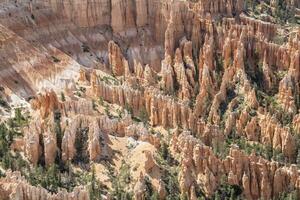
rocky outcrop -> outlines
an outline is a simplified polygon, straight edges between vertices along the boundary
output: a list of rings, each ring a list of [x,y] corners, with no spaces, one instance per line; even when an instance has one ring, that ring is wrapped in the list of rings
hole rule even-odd
[[[141,173],[134,187],[134,199],[137,200],[141,200],[145,198],[144,195],[145,197],[146,187],[144,181],[144,175]]]
[[[261,35],[267,39],[271,39],[276,35],[277,27],[276,25],[271,23],[258,20],[256,20],[252,18],[248,17],[243,14],[240,15],[242,23],[246,25],[251,27],[254,31],[254,34],[258,34]]]
[[[161,82],[161,86],[167,93],[171,94],[175,91],[174,84],[174,71],[171,64],[171,58],[169,55],[162,61],[161,74],[162,79]]]
[[[44,93],[46,94],[41,94],[36,97],[35,99],[31,100],[31,107],[35,110],[39,110],[41,118],[45,118],[54,113],[55,110],[59,109],[60,105],[60,103],[58,100],[56,93],[53,90],[49,92]]]
[[[108,142],[107,141],[108,138],[104,138],[107,140],[104,140],[103,136],[100,131],[99,125],[98,125],[97,121],[95,121],[91,123],[89,127],[89,134],[88,138],[89,138],[88,142],[89,146],[88,147],[90,160],[95,161],[99,159],[100,156],[101,158],[102,153],[104,154],[102,151],[101,153],[102,148],[101,147],[104,142]],[[102,143],[98,140],[103,140]]]
[[[151,172],[151,171],[156,165],[156,164],[153,157],[152,153],[148,151],[145,152],[146,160],[146,161],[144,165],[144,168],[147,173]]]
[[[41,153],[40,148],[40,135],[41,131],[40,128],[40,124],[33,124],[29,127],[32,127],[24,130],[25,135],[24,140],[25,140],[24,151],[28,159],[33,165],[37,165]]]
[[[80,135],[79,131],[86,129],[88,130],[88,133],[83,132],[80,134],[87,134],[88,141],[80,141],[87,143],[87,152],[86,152],[89,156],[89,161],[96,161],[102,158],[110,156],[111,152],[110,148],[108,147],[109,141],[107,134],[106,129],[110,129],[110,131],[115,131],[111,129],[113,125],[111,122],[107,124],[106,118],[94,118],[82,115],[78,115],[78,116],[74,118],[73,122],[68,125],[65,129],[64,135],[62,139],[62,158],[64,161],[73,160],[73,159],[77,153],[77,150],[75,145],[76,139],[80,139]]]
[[[295,88],[293,83],[292,76],[289,74],[288,74],[280,81],[279,85],[279,89],[278,98],[279,100],[282,105],[284,111],[290,113],[292,113],[296,111],[297,110],[296,107],[294,99],[293,89]]]
[[[218,1],[212,2],[210,1],[202,0],[197,3],[196,4],[196,10],[200,12],[200,14],[204,15],[208,13],[211,13],[211,15],[217,15],[221,13],[232,17],[233,13],[239,14],[243,9],[244,5],[242,4],[245,3],[241,0],[231,1],[222,1],[224,2]]]
[[[242,185],[245,197],[248,199],[269,198],[273,198],[277,196],[286,189],[286,186],[293,188],[297,187],[296,183],[299,178],[299,174],[296,169],[295,165],[288,167],[280,167],[280,165],[274,161],[270,162],[253,154],[248,156],[242,151],[233,147],[231,147],[229,154],[226,158],[222,160],[215,156],[212,149],[202,144],[188,133],[184,132],[178,136],[175,134],[172,139],[171,144],[172,150],[177,154],[181,155],[181,170],[180,174],[185,174],[179,177],[180,185],[182,191],[188,191],[194,181],[202,185],[207,195],[211,195],[217,187],[220,182],[221,177],[224,175],[228,176],[227,180],[229,184],[238,185]]]
[[[45,138],[43,140],[45,161],[46,166],[52,166],[50,165],[54,164],[57,154],[57,139],[56,134],[50,131],[46,131],[48,132],[45,132],[43,137]]]
[[[12,92],[23,98],[27,99],[33,96],[41,90],[48,89],[61,89],[63,85],[65,85],[68,79],[78,76],[79,69],[80,65],[58,49],[50,48],[48,50],[40,47],[35,46],[28,42],[6,27],[7,26],[0,25],[1,39],[0,37],[1,45],[1,54],[2,56],[0,62],[4,64],[4,62],[6,67],[0,69],[1,73],[0,81],[3,86],[10,88]],[[16,58],[11,61],[10,58]]]
[[[123,75],[125,70],[124,67],[124,62],[126,62],[126,61],[123,56],[121,50],[118,46],[117,44],[112,41],[110,41],[108,45],[109,59],[109,63],[112,70],[112,72],[115,76],[119,76]]]
[[[64,190],[59,192],[56,194],[52,194],[45,189],[39,186],[37,187],[30,185],[25,179],[19,172],[11,172],[9,171],[6,173],[6,177],[0,179],[0,184],[1,198],[6,199],[18,199],[22,200],[29,199],[35,199],[56,200],[60,199],[65,200],[66,199],[83,200],[89,200],[89,197],[87,189],[80,187],[75,188],[73,192],[68,193],[68,192]]]
[[[172,134],[170,153],[179,164],[178,182],[181,193],[193,200],[197,199],[197,191],[200,186],[207,197],[212,197],[224,179],[227,184],[242,186],[245,199],[275,199],[283,192],[299,188],[300,179],[295,165],[297,152],[297,133],[299,129],[299,82],[300,78],[299,55],[299,31],[288,24],[284,27],[250,17],[252,12],[243,15],[244,0],[155,1],[147,0],[104,0],[36,1],[0,1],[0,85],[7,91],[5,101],[22,103],[26,99],[31,103],[29,124],[18,124],[25,135],[15,140],[11,146],[12,150],[21,152],[33,166],[41,165],[51,166],[59,157],[65,162],[83,159],[88,168],[94,162],[102,170],[103,161],[116,161],[123,152],[115,155],[113,148],[128,138],[137,144],[146,144],[159,150],[162,141],[167,141]],[[49,194],[41,188],[29,186],[22,178],[8,173],[0,192],[7,196],[16,194],[21,199],[87,199],[86,189],[81,188],[69,194],[63,191],[56,195]],[[143,150],[145,162],[140,165],[140,170],[148,174],[139,177],[135,185],[128,184],[128,190],[134,191],[135,199],[145,199],[145,176],[151,175],[151,181],[161,200],[167,197],[169,191],[161,179],[159,163],[151,151]],[[264,146],[283,157],[280,163],[257,156],[254,152],[249,155],[233,143],[224,159],[214,153],[221,151],[226,142],[235,143],[243,142],[248,145]]]
[[[52,0],[50,3],[51,8],[56,12],[75,22],[78,26],[86,27],[104,25],[110,25],[115,32],[122,32],[127,30],[145,26],[152,22],[150,16],[156,16],[158,11],[154,8],[159,8],[160,2],[153,2],[148,0],[128,2],[123,0],[112,0],[99,1],[99,0],[91,2],[85,1],[84,2],[80,1],[69,2],[62,0],[54,2]]]

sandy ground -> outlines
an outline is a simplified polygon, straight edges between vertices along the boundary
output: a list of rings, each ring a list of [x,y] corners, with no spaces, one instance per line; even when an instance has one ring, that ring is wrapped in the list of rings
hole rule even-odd
[[[136,141],[129,137],[121,137],[109,136],[111,143],[111,147],[114,153],[112,157],[112,166],[118,173],[123,161],[130,165],[130,172],[133,179],[133,183],[135,183],[141,173],[145,174],[144,166],[146,161],[145,151],[150,151],[154,156],[156,152],[155,147],[149,143],[145,142]],[[94,165],[95,167],[97,178],[105,185],[109,188],[111,188],[111,184],[109,178],[107,174],[108,170],[104,164],[98,163]],[[148,174],[152,180],[153,185],[158,187],[158,182],[160,178],[160,171],[158,167],[154,167],[150,173]]]

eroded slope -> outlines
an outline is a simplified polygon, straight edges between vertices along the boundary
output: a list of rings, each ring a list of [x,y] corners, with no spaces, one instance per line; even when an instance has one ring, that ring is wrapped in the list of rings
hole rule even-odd
[[[257,4],[252,8],[242,0],[232,1],[127,1],[123,0],[67,1],[45,1],[1,2],[1,25],[1,102],[3,114],[13,113],[10,119],[4,119],[0,130],[3,147],[1,165],[5,177],[1,179],[1,193],[5,198],[36,199],[173,199],[222,199],[237,198],[255,199],[298,198],[300,182],[298,169],[299,163],[300,99],[299,95],[300,61],[299,24],[289,17],[269,21],[263,8],[259,17],[255,16],[260,8]],[[280,7],[273,3],[262,2],[260,6],[268,5],[267,13],[270,19],[279,11],[288,13],[293,6],[297,18],[298,2],[285,1]],[[20,98],[27,97],[27,107],[13,109],[12,94]]]

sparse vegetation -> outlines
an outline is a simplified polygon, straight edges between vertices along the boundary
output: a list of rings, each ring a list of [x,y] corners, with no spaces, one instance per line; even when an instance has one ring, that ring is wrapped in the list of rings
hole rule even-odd
[[[178,164],[177,162],[172,156],[168,149],[168,145],[164,142],[162,142],[161,145],[158,156],[157,155],[156,160],[162,168],[162,175],[163,175],[162,179],[166,186],[167,194],[166,199],[169,200],[180,200],[181,194],[179,189],[178,176],[178,167],[177,169]]]
[[[286,162],[285,156],[283,154],[280,150],[274,149],[269,145],[263,145],[259,143],[255,142],[251,142],[247,141],[245,137],[243,137],[236,135],[234,131],[227,137],[225,141],[223,141],[213,140],[213,142],[212,146],[215,154],[219,156],[220,158],[225,159],[229,152],[229,147],[230,149],[231,145],[236,145],[246,153],[249,155],[254,152],[255,154],[264,158],[270,161],[273,160],[282,163]]]
[[[245,199],[242,196],[242,188],[240,186],[236,185],[231,185],[224,183],[220,185],[217,190],[214,194],[212,198],[212,199],[217,200],[240,200]]]
[[[286,25],[286,23],[297,23],[296,17],[295,6],[290,3],[288,3],[288,1],[283,0],[267,1],[247,0],[245,2],[245,3],[247,11],[250,16],[264,20],[264,16],[267,16],[272,17],[274,23],[283,24],[281,25]]]
[[[0,126],[0,163],[3,167],[4,169],[21,170],[26,164],[19,153],[15,154],[14,154],[10,151],[10,147],[13,142],[15,137],[20,136],[20,132],[15,131],[15,124],[12,123],[10,124],[1,123]]]
[[[260,104],[264,107],[268,109],[269,113],[275,117],[283,126],[285,126],[291,123],[293,118],[293,113],[285,112],[282,107],[278,102],[275,96],[271,96],[259,90],[257,92],[257,97]]]
[[[0,96],[0,106],[4,108],[9,109],[10,108],[7,102]]]
[[[67,101],[66,100],[65,96],[63,92],[61,92],[61,101],[63,102]]]
[[[249,190],[253,199],[260,199],[271,194],[270,199],[296,199],[300,194],[295,181],[300,179],[296,166],[300,169],[300,140],[299,127],[300,97],[298,60],[299,48],[299,2],[294,0],[227,0],[149,1],[145,4],[135,5],[138,0],[126,1],[122,4],[101,5],[97,2],[81,5],[81,1],[68,1],[61,10],[59,5],[37,5],[35,1],[28,2],[16,1],[11,5],[10,1],[2,2],[0,36],[1,83],[0,90],[0,167],[0,192],[27,198],[26,192],[43,198],[40,187],[45,188],[50,194],[64,192],[56,196],[70,199],[73,195],[81,196],[76,192],[65,196],[65,191],[70,192],[80,185],[90,200],[134,200],[137,190],[144,200],[159,200],[163,192],[166,200],[237,200],[247,198]],[[19,191],[19,185],[8,181],[2,177],[10,175],[9,170],[18,171],[30,184],[39,188],[26,187]],[[137,19],[146,11],[144,19]],[[277,188],[276,180],[282,180]],[[77,11],[70,14],[69,9]],[[68,91],[64,93],[64,86]]]
[[[129,184],[132,182],[132,178],[130,172],[130,166],[123,161],[120,169],[118,174],[116,174],[114,170],[110,167],[109,174],[108,174],[111,180],[112,184],[112,189],[111,194],[114,200],[120,200],[118,199],[127,200],[132,200],[133,198],[133,194],[128,189]]]
[[[58,156],[60,156],[60,154],[62,147],[63,131],[61,125],[61,113],[57,111],[57,112],[54,113],[54,124],[55,122],[54,131],[56,135],[57,143],[57,144],[59,152],[57,155]],[[60,164],[61,160],[62,159],[58,158],[59,161],[58,161]]]
[[[88,53],[90,52],[90,48],[87,44],[83,43],[85,44],[82,44],[82,47],[81,45],[83,52]]]
[[[77,131],[75,142],[76,154],[73,160],[74,162],[79,164],[80,163],[84,164],[89,162],[89,157],[87,153],[88,143],[87,144],[88,138],[88,133],[89,129],[85,127],[81,128],[80,127]]]
[[[0,165],[5,169],[10,169],[14,171],[20,171],[25,178],[34,186],[40,186],[46,189],[51,192],[56,193],[62,188],[63,188],[69,191],[73,190],[75,186],[84,185],[90,185],[91,189],[92,196],[95,196],[97,200],[101,192],[101,186],[95,178],[95,173],[93,170],[91,176],[88,172],[73,172],[70,162],[63,165],[54,164],[49,167],[44,167],[41,165],[34,167],[30,166],[27,162],[22,156],[19,152],[14,152],[10,151],[10,146],[14,140],[14,138],[18,137],[20,133],[14,131],[15,127],[11,127],[7,124],[2,123],[0,126]],[[59,125],[58,126],[59,120],[56,116],[56,133],[61,132]],[[14,126],[17,124],[13,123],[9,124]],[[60,140],[58,135],[58,144]]]
[[[57,57],[53,56],[52,55],[53,62],[56,63],[60,63],[61,62]]]
[[[131,105],[126,102],[125,103],[125,111],[126,109],[128,113],[132,115],[133,115],[133,110],[131,106]]]
[[[108,76],[102,76],[104,77],[100,77],[100,81],[102,81],[107,84],[110,85],[120,85],[120,84],[119,80],[114,77]]]
[[[99,182],[96,178],[96,175],[95,168],[93,165],[92,170],[91,180],[90,183],[91,181],[89,188],[89,192],[90,200],[100,200],[102,199],[101,190],[101,186]]]
[[[97,105],[95,100],[92,100],[92,104],[93,110],[97,110]]]
[[[154,189],[152,184],[148,176],[145,176],[144,180],[146,188],[145,195],[145,199],[154,200],[158,200],[159,198],[157,191],[154,190],[156,189]]]

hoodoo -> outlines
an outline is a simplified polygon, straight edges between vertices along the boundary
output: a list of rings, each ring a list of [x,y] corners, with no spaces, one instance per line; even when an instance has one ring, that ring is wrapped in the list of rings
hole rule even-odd
[[[92,0],[0,0],[0,200],[27,200],[102,200],[149,200],[246,199],[250,200],[267,199],[300,199],[300,10],[300,0]]]

